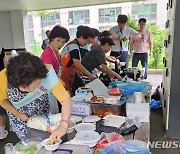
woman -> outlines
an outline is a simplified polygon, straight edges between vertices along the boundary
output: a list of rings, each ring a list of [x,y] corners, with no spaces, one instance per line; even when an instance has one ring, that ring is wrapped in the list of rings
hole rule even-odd
[[[59,51],[65,44],[70,38],[68,31],[64,27],[56,26],[55,26],[50,33],[49,38],[49,45],[46,47],[41,56],[42,61],[46,64],[51,64],[53,67],[55,71],[59,78],[61,74],[61,63],[60,58]]]
[[[51,64],[53,67],[55,71],[59,78],[60,78],[62,70],[62,65],[61,63],[59,51],[65,44],[69,39],[70,37],[68,31],[64,27],[56,26],[55,26],[50,33],[49,37],[49,44],[45,49],[41,56],[42,61],[46,64]],[[51,102],[55,102],[53,103],[51,103],[52,114],[53,113],[61,112],[61,108],[62,108],[60,103],[58,101],[58,106],[59,112],[57,109],[57,101],[50,92],[49,94],[49,98]]]
[[[94,80],[95,79],[93,75],[88,71],[85,69],[81,63],[81,61],[83,53],[81,53],[80,48],[81,47],[85,46],[85,45],[90,43],[90,38],[94,38],[94,34],[91,28],[86,26],[79,26],[77,29],[76,39],[68,43],[62,50],[61,56],[62,64],[62,72],[61,79],[64,81],[66,90],[68,90],[71,94],[72,90],[72,85],[75,75],[75,73],[79,73],[78,74],[82,73],[90,78],[90,80]]]
[[[82,63],[83,66],[90,72],[91,72],[96,68],[101,71],[108,74],[110,76],[115,76],[118,80],[122,80],[121,76],[119,75],[115,72],[110,69],[106,64],[106,58],[105,53],[109,52],[114,44],[113,40],[111,39],[113,38],[101,38],[100,41],[100,47],[98,48],[94,48],[96,49],[92,50],[85,55],[81,63]]]
[[[29,53],[22,53],[15,57],[10,59],[7,69],[2,70],[0,73],[0,84],[1,82],[0,91],[1,95],[0,96],[0,104],[7,112],[9,118],[10,124],[10,129],[16,133],[19,139],[23,140],[27,138],[27,129],[26,122],[31,116],[50,114],[50,106],[48,98],[47,91],[50,89],[55,97],[61,102],[62,106],[62,112],[60,125],[51,133],[50,138],[52,142],[58,142],[61,137],[67,132],[68,124],[71,111],[71,101],[69,95],[64,88],[61,82],[58,78],[52,67],[48,70],[41,60],[41,59]]]

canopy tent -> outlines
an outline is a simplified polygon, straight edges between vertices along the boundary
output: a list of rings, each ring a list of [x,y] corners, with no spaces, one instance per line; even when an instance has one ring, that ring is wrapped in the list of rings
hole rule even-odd
[[[0,0],[0,11],[5,11],[22,10],[32,11],[39,10],[57,9],[63,8],[67,8],[84,6],[97,5],[108,4],[126,2],[134,2],[139,1],[141,0]],[[146,1],[147,0],[143,0],[141,1]]]

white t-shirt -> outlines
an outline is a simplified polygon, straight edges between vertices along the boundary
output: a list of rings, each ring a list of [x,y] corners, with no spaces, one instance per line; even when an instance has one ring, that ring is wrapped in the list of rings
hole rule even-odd
[[[115,26],[110,29],[110,30],[112,33],[113,37],[120,37],[120,38],[124,37],[128,38],[132,36],[132,35],[136,35],[138,32],[135,30],[127,26],[125,26],[120,32],[120,30],[118,26]],[[129,40],[123,41],[122,42],[122,49],[120,45],[120,41],[116,40],[114,40],[115,46],[112,47],[112,51],[118,52],[119,51],[129,51]],[[122,30],[122,34],[121,32]]]

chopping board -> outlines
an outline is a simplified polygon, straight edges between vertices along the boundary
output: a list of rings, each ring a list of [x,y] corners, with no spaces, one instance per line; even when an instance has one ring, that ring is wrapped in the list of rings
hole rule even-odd
[[[60,143],[59,148],[64,149],[68,149],[73,150],[73,154],[89,154],[89,152],[90,148],[88,146],[84,145],[79,145],[65,144],[61,144]],[[52,151],[48,151],[43,147],[40,151],[35,154],[53,154]],[[67,154],[67,152],[61,152],[61,154]]]

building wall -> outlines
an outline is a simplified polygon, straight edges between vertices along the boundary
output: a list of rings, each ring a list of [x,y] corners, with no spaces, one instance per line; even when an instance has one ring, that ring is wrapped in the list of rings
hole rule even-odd
[[[0,22],[1,20],[0,29],[0,46],[2,46],[5,48],[26,48],[28,51],[29,49],[29,44],[30,42],[28,38],[29,38],[29,33],[28,35],[29,30],[27,26],[26,25],[27,23],[26,12],[24,12],[20,10],[21,11],[12,11],[0,12]]]
[[[14,47],[13,36],[11,21],[11,13],[9,12],[1,12],[0,15],[0,22],[1,20],[0,27],[0,46],[3,46],[5,48],[12,48]]]
[[[132,13],[132,6],[141,5],[143,6],[139,8],[142,8],[145,4],[150,5],[157,4],[157,13],[156,18],[148,20],[149,23],[154,23],[161,27],[159,28],[164,28],[164,26],[166,19],[166,6],[167,0],[147,0],[149,1],[132,2],[111,4],[103,5],[88,6],[84,7],[69,8],[61,9],[59,10],[60,16],[60,25],[68,29],[70,33],[71,36],[75,37],[76,31],[77,26],[81,25],[82,24],[77,25],[77,24],[70,24],[68,23],[72,21],[69,20],[69,15],[68,15],[70,11],[89,10],[89,20],[90,22],[86,24],[83,24],[84,25],[99,29],[101,31],[105,29],[109,29],[109,28],[114,26],[117,25],[116,20],[116,19],[112,22],[100,23],[99,20],[99,9],[108,8],[115,8],[120,7],[121,9],[121,14],[125,14],[131,16],[131,17],[135,15],[133,14]],[[34,36],[35,36],[35,40],[39,40],[39,37],[36,35],[42,35],[42,32],[40,26],[39,28],[40,23],[36,22],[33,23],[35,23],[34,28],[36,32]],[[44,27],[44,29],[52,29],[52,25]],[[40,17],[35,17],[34,20],[38,21],[36,19]],[[139,18],[135,19],[138,20]]]

